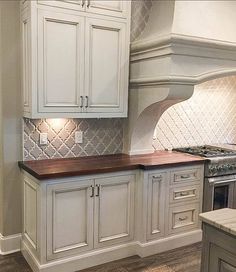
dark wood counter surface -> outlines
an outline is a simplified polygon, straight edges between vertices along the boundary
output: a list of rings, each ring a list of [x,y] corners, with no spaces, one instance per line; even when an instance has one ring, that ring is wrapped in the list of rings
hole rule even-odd
[[[158,151],[152,154],[131,156],[124,154],[97,156],[62,159],[56,159],[29,161],[19,162],[19,167],[29,173],[36,178],[40,180],[53,178],[57,178],[81,175],[104,173],[119,171],[139,169],[147,170],[156,169],[162,167],[166,167],[184,165],[195,163],[203,163],[207,159],[187,154],[169,151]]]

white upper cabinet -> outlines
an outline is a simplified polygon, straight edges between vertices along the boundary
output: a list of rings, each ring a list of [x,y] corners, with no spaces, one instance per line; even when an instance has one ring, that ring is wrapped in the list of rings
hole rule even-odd
[[[38,26],[39,30],[38,35],[38,85],[39,89],[38,98],[38,106],[40,112],[78,112],[80,100],[84,85],[84,40],[83,36],[84,24],[84,18],[81,17],[41,10],[38,11]]]
[[[103,0],[88,0],[87,3],[86,7],[86,11],[107,15],[119,17],[127,17],[128,11],[128,1]]]
[[[126,63],[127,57],[126,34],[125,23],[96,19],[88,18],[86,26],[86,42],[88,46],[86,53],[85,70],[86,93],[88,101],[86,101],[87,105],[87,112],[109,112],[113,113],[118,112],[122,112],[126,109],[122,99],[127,96],[125,90],[127,85],[126,76],[128,72]]]
[[[130,1],[91,1],[69,0],[47,1],[39,0],[22,2],[21,11],[22,46],[22,85],[24,100],[24,116],[30,118],[99,118],[122,117],[127,117],[128,93],[129,53],[130,31]]]

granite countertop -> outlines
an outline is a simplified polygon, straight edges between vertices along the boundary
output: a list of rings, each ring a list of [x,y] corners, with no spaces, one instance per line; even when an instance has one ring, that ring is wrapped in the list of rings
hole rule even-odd
[[[208,212],[200,214],[200,218],[203,222],[211,225],[228,233],[232,235],[236,236],[236,209],[232,209],[227,208],[223,209]]]
[[[41,160],[19,162],[19,167],[29,173],[36,178],[40,180],[80,175],[104,173],[127,170],[141,169],[146,170],[156,169],[162,167],[166,167],[191,164],[196,163],[203,163],[207,160],[201,157],[172,151],[158,151],[151,154],[130,156],[125,154],[107,155],[76,158]]]

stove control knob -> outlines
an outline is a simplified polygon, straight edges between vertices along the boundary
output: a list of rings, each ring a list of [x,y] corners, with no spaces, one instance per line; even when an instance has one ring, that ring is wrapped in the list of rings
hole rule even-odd
[[[209,168],[210,173],[212,173],[213,174],[217,172],[217,166],[213,166]]]
[[[233,165],[229,164],[227,164],[228,171],[229,170],[233,170],[234,169]]]

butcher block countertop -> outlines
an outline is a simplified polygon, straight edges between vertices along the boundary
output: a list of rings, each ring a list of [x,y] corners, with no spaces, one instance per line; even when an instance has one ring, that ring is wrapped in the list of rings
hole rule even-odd
[[[163,167],[186,165],[194,163],[203,163],[207,160],[204,158],[187,154],[170,151],[158,151],[152,154],[130,156],[125,154],[108,155],[84,157],[77,158],[57,159],[27,161],[19,162],[19,167],[27,172],[39,180],[64,177],[112,172],[119,171],[140,169],[147,170],[157,169]]]
[[[236,238],[236,209],[232,209],[226,208],[224,209],[222,209],[208,212],[200,214],[200,219],[204,222],[217,228],[235,236]]]

